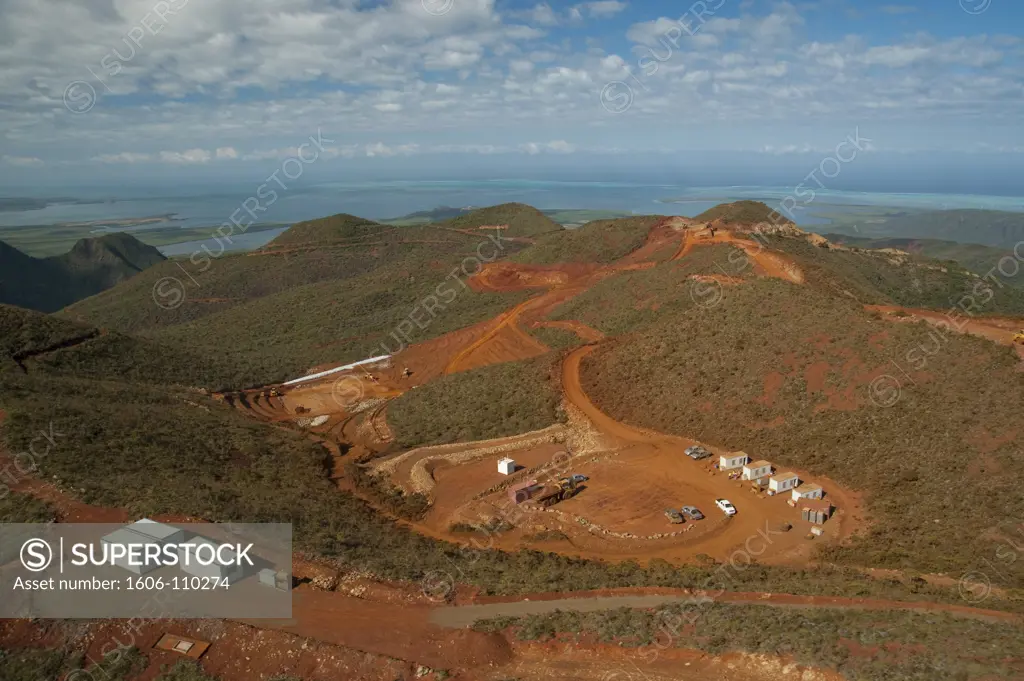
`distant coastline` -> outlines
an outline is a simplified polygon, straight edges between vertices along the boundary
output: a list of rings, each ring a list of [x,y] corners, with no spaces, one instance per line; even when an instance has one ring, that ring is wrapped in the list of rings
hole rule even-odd
[[[55,223],[51,226],[62,228],[95,227],[127,227],[166,222],[174,222],[178,221],[177,213],[169,213],[167,214],[142,217],[137,217],[66,222]]]

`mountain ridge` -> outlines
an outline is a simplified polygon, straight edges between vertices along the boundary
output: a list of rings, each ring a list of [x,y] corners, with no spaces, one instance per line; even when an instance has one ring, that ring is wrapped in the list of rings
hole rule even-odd
[[[54,312],[68,305],[108,289],[150,267],[167,259],[155,248],[143,243],[128,233],[121,232],[95,237],[80,239],[63,255],[35,258],[0,240],[0,302],[43,312]]]

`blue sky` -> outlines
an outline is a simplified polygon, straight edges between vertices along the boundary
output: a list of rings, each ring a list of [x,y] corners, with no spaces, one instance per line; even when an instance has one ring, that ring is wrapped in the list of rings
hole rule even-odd
[[[62,0],[0,0],[0,180],[12,185],[149,177],[242,177],[282,163],[312,136],[325,138],[316,163],[349,172],[458,173],[460,168],[579,168],[668,155],[705,160],[726,151],[729,158],[821,156],[857,130],[874,158],[918,158],[922,168],[960,163],[959,156],[998,156],[1000,168],[1024,160],[1024,4],[1016,0],[778,1],[761,0],[532,2],[489,0]]]

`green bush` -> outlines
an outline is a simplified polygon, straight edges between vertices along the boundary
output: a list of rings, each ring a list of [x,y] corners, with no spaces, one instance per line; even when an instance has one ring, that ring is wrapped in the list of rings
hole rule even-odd
[[[400,446],[409,447],[472,441],[513,435],[544,428],[563,419],[559,409],[559,391],[551,376],[554,369],[550,357],[541,357],[532,360],[502,363],[446,376],[407,392],[388,405],[388,421]]]
[[[48,504],[33,497],[17,492],[10,491],[0,484],[0,523],[47,523],[56,519],[56,513],[54,508]]]

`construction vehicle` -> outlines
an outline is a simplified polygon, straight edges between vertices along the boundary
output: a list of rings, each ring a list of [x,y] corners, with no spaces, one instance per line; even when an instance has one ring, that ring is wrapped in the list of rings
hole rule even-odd
[[[411,369],[407,368],[406,366],[403,370],[403,376],[405,377],[409,377],[412,373]]]
[[[670,524],[680,524],[684,522],[684,516],[678,511],[672,508],[665,508],[664,513],[669,520]]]
[[[537,503],[544,507],[548,507],[574,496],[578,493],[579,489],[577,483],[569,478],[562,478],[555,484],[546,486],[536,498]]]
[[[271,397],[280,397],[281,393],[275,388],[272,388],[269,393]]]
[[[1024,330],[1022,330],[1015,334],[1012,341],[1016,344],[1024,344]]]

